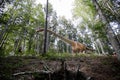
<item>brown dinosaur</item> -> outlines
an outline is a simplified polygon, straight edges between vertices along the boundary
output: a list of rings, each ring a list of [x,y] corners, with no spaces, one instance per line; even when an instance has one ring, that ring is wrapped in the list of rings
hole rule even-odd
[[[48,32],[53,34],[57,37],[61,39],[63,41],[71,45],[72,46],[72,50],[75,54],[76,53],[82,52],[88,50],[94,51],[94,50],[89,48],[83,44],[69,39],[65,38],[62,36],[58,34],[57,34],[54,32],[48,29],[47,30]],[[37,32],[41,32],[44,31],[44,28],[37,30]]]

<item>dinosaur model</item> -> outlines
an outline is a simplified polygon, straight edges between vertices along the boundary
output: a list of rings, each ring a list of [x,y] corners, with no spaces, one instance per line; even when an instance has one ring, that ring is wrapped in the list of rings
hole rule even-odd
[[[87,50],[94,51],[94,50],[89,48],[83,44],[69,39],[65,38],[62,36],[58,34],[57,34],[54,32],[48,29],[47,30],[48,32],[55,35],[55,36],[59,38],[63,41],[71,45],[72,46],[72,50],[75,54],[76,53],[82,52]],[[41,32],[44,31],[44,28],[40,28],[42,29],[37,30],[37,32]]]

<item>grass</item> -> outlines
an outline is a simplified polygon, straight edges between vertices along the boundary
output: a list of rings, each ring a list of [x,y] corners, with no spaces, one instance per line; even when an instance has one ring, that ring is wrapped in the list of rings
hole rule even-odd
[[[54,53],[48,52],[50,53],[46,53],[44,56],[40,55],[39,56],[40,59],[54,59],[52,60],[56,59],[60,59],[71,58],[79,58],[86,57],[97,58],[99,55],[100,57],[100,55],[92,53],[93,54],[81,53],[75,53],[77,54],[73,53]]]

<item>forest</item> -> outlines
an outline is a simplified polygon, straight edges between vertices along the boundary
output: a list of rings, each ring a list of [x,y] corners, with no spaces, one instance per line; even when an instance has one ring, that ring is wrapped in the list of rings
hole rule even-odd
[[[52,0],[45,0],[46,4],[38,3],[36,2],[40,0],[0,0],[0,80],[120,80],[120,0],[74,0],[72,4],[73,4],[72,11],[72,19],[68,19],[64,16],[58,16],[58,12],[54,11],[53,5],[49,2]],[[62,0],[57,0],[60,1]]]

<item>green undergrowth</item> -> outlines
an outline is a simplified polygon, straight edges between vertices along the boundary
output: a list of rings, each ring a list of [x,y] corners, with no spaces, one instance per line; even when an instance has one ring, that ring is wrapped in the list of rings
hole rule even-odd
[[[80,58],[85,57],[96,58],[100,56],[100,55],[92,53],[93,54],[81,53],[47,53],[44,55],[39,55],[39,58],[44,59],[60,59],[73,58]]]
[[[11,75],[13,71],[14,70],[22,66],[23,64],[23,62],[21,58],[19,57],[13,56],[15,57],[11,56],[13,57],[1,57],[0,60],[1,61],[0,66],[0,80],[12,80],[11,77],[12,79],[12,75]]]
[[[2,58],[1,56],[0,61],[1,61],[0,66],[0,80],[14,80],[10,78],[12,78],[12,75],[11,74],[15,73],[17,70],[19,73],[19,69],[23,69],[21,68],[28,70],[30,70],[25,67],[27,66],[29,69],[29,66],[31,66],[35,67],[40,60],[42,61],[46,60],[45,61],[47,60],[48,61],[52,60],[55,61],[63,59],[64,60],[68,60],[68,61],[72,59],[76,61],[77,60],[82,61],[82,63],[87,64],[87,66],[91,66],[96,68],[96,66],[101,69],[101,68],[105,68],[110,67],[110,68],[112,67],[114,69],[113,72],[118,70],[119,72],[120,68],[116,65],[119,65],[117,60],[112,57],[113,56],[108,56],[100,55],[93,53],[92,54],[82,53],[77,54],[73,53],[54,53],[51,52],[47,53],[44,55],[41,54],[37,56],[11,56]],[[99,67],[100,64],[103,67]],[[115,73],[118,75],[120,74]],[[103,70],[99,70],[101,71]],[[94,64],[96,65],[93,65]]]

